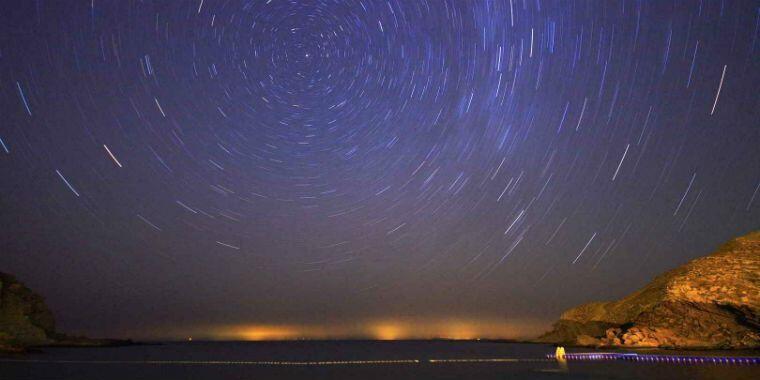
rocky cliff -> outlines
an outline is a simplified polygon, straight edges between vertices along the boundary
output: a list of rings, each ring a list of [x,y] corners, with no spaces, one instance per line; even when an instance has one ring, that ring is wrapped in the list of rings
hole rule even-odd
[[[55,335],[55,328],[53,316],[45,304],[43,298],[20,283],[12,276],[0,272],[0,349],[10,350],[16,348],[53,343]]]
[[[551,331],[537,339],[542,342],[572,345],[595,346],[697,348],[760,348],[760,230],[735,239],[725,244],[712,254],[693,260],[682,266],[660,275],[645,287],[618,301],[590,303],[565,311]]]
[[[105,346],[131,344],[131,341],[104,339],[93,339],[71,336],[56,332],[54,319],[53,315],[44,302],[43,298],[16,280],[13,276],[0,272],[0,351],[21,351],[32,346],[54,345],[61,346]]]

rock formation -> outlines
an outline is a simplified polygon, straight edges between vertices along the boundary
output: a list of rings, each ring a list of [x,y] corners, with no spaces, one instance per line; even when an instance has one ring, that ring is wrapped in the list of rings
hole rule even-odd
[[[101,339],[91,339],[83,337],[74,337],[56,332],[54,319],[53,315],[44,302],[43,298],[16,280],[13,276],[0,272],[0,351],[21,351],[32,346],[54,345],[63,346],[101,346],[129,344],[129,341]]]
[[[537,339],[542,342],[570,345],[593,346],[690,348],[760,348],[760,230],[735,239],[725,244],[714,253],[691,261],[684,265],[658,276],[647,286],[618,301],[588,303],[564,312],[551,331]]]
[[[0,349],[10,350],[28,346],[48,344],[54,342],[55,332],[54,317],[45,304],[43,298],[20,283],[11,275],[0,273]]]

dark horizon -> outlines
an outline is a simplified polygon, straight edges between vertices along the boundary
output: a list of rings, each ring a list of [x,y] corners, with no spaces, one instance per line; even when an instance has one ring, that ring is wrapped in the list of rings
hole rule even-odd
[[[0,5],[4,39],[0,40],[0,105],[4,115],[0,130],[0,267],[45,297],[62,332],[93,336],[135,338],[339,336],[358,333],[375,336],[527,337],[545,331],[564,309],[589,301],[615,299],[643,286],[658,274],[709,253],[732,238],[760,228],[760,20],[756,1],[474,1],[440,0],[200,1],[132,2],[112,0],[32,1],[9,0]]]

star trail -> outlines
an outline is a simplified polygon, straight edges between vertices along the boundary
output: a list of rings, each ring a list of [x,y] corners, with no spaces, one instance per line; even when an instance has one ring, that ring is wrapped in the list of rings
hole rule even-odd
[[[115,336],[171,326],[198,328],[252,323],[342,325],[397,318],[493,320],[516,326],[547,323],[562,309],[592,299],[612,299],[643,285],[651,276],[706,253],[728,238],[760,227],[760,8],[756,1],[334,0],[58,1],[2,1],[0,52],[0,156],[2,223],[0,265],[46,295],[63,329]]]

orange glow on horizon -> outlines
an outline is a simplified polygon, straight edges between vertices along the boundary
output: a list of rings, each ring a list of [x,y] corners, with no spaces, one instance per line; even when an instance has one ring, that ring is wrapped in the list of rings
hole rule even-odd
[[[400,338],[405,335],[403,330],[400,326],[388,323],[389,324],[380,324],[372,327],[373,334],[375,339],[382,340],[396,340]]]
[[[421,318],[417,319],[385,319],[352,324],[311,325],[307,324],[291,324],[287,325],[267,324],[249,324],[218,326],[210,329],[197,329],[193,335],[206,337],[217,340],[246,340],[251,341],[317,339],[365,339],[388,340],[421,339],[448,339],[463,340],[486,339],[510,339],[537,335],[546,328],[546,324],[535,321],[512,321],[461,319],[429,320]]]
[[[300,331],[296,328],[282,326],[257,326],[243,329],[239,333],[243,340],[257,341],[276,340],[288,340],[297,339]]]
[[[455,322],[441,326],[442,333],[440,338],[466,340],[475,339],[479,337],[476,332],[476,328],[471,324],[459,322]]]

